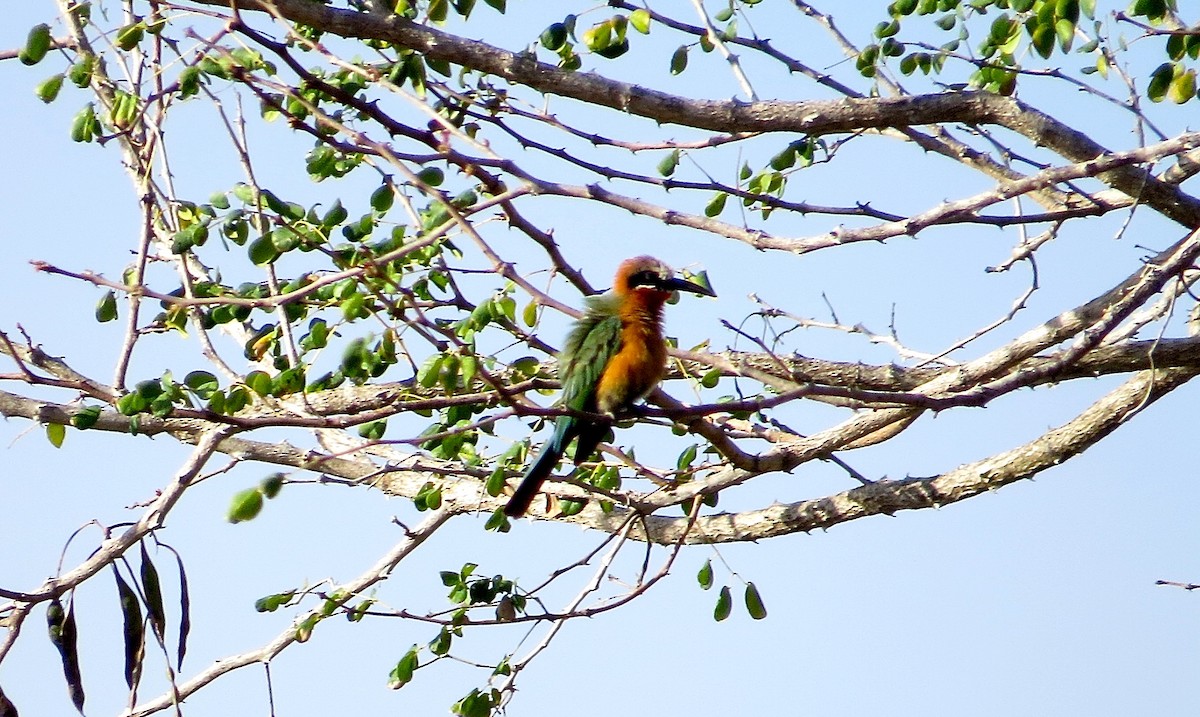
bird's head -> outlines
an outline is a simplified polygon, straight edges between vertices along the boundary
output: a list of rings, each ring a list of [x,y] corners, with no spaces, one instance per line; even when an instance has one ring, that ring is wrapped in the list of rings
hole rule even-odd
[[[663,300],[674,291],[684,291],[712,297],[717,296],[711,288],[676,276],[673,270],[663,262],[651,256],[638,256],[623,261],[618,268],[614,281],[614,291],[619,295],[625,295],[634,292],[653,292],[662,295]]]

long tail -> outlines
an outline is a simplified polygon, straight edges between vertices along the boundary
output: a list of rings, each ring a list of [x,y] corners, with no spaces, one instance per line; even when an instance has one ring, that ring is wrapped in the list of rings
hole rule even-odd
[[[526,513],[544,482],[551,474],[561,458],[571,437],[569,436],[570,424],[565,422],[556,423],[555,432],[543,445],[537,458],[525,473],[521,482],[505,507],[504,513],[510,517],[521,517]]]
[[[553,445],[556,441],[552,439],[543,446],[535,462],[528,468],[516,490],[505,507],[505,514],[510,517],[521,517],[526,513],[542,486],[545,480],[549,477],[561,458],[563,453],[562,447]]]

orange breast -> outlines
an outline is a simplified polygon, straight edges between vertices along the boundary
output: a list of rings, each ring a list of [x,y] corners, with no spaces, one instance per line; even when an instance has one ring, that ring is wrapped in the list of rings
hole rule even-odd
[[[623,302],[619,312],[622,320],[621,343],[620,349],[610,360],[600,378],[596,394],[597,409],[603,413],[615,413],[631,405],[651,390],[663,377],[667,356],[661,328],[661,312],[664,295],[660,292],[634,291]]]

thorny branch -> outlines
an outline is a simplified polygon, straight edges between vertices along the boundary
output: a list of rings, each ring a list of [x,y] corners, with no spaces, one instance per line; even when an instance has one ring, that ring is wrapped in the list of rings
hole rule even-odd
[[[37,261],[36,271],[112,291],[124,299],[124,327],[110,384],[83,374],[24,335],[0,334],[0,350],[16,367],[0,376],[0,416],[71,426],[85,408],[98,409],[91,431],[169,437],[196,449],[135,522],[85,561],[31,591],[3,587],[4,659],[33,607],[83,583],[158,528],[214,452],[315,477],[317,482],[367,486],[412,500],[437,487],[439,505],[361,576],[334,588],[340,608],[380,583],[452,517],[497,514],[507,496],[491,479],[518,479],[528,426],[572,412],[539,405],[536,394],[558,388],[552,345],[541,335],[546,315],[579,316],[580,297],[596,292],[581,266],[594,249],[556,236],[539,213],[548,196],[727,238],[779,257],[906,237],[926,240],[938,228],[1018,227],[1021,239],[997,272],[1027,259],[1035,275],[1007,313],[937,352],[907,346],[897,337],[761,305],[762,340],[734,321],[723,322],[738,349],[673,350],[668,380],[630,420],[660,434],[690,432],[712,449],[696,462],[664,470],[633,459],[633,451],[616,444],[573,478],[547,485],[551,509],[535,508],[532,518],[573,523],[608,534],[587,581],[561,611],[479,623],[549,622],[546,632],[498,685],[508,699],[518,674],[550,644],[566,621],[624,606],[668,574],[683,545],[757,540],[825,528],[865,517],[947,505],[1023,480],[1080,454],[1161,397],[1200,374],[1200,337],[1173,335],[1172,313],[1198,275],[1200,203],[1184,186],[1200,169],[1200,132],[1165,136],[1136,103],[1093,91],[1161,139],[1120,150],[1020,99],[984,92],[910,93],[885,71],[869,89],[806,64],[769,39],[721,35],[699,1],[697,25],[646,9],[654,22],[692,42],[711,42],[750,101],[698,99],[541,62],[534,51],[514,51],[390,14],[299,0],[205,0],[156,4],[217,29],[154,36],[150,49],[116,52],[107,36],[64,1],[59,3],[70,36],[53,44],[70,58],[106,57],[87,77],[106,121],[99,141],[118,145],[140,209],[131,262],[121,278]],[[181,249],[174,243],[199,214],[175,187],[164,127],[182,86],[162,72],[167,65],[202,66],[228,64],[196,87],[217,110],[251,196],[239,216],[275,248],[316,227],[323,239],[306,246],[311,270],[289,282],[283,262],[253,260],[259,284],[226,287],[203,242]],[[807,142],[811,164],[832,164],[863,136],[905,141],[985,177],[984,185],[901,210],[875,198],[821,203],[712,174],[701,158],[707,150],[759,151],[755,142]],[[844,452],[896,438],[928,411],[999,405],[1016,390],[1087,378],[1129,376],[1070,421],[1019,446],[931,476],[869,481],[841,459]],[[363,235],[342,243],[317,213],[268,194],[249,144],[243,99],[259,104],[336,158],[377,173],[387,194],[363,218],[380,234],[392,227],[394,244]],[[1091,300],[1020,330],[1039,280],[1041,248],[1081,220],[1135,210],[1153,212],[1191,231]],[[150,334],[186,327],[198,337],[198,352],[227,379],[156,411],[125,415],[119,410]],[[821,498],[777,503],[734,513],[708,511],[701,499],[767,475],[822,460],[837,461],[859,485]],[[163,710],[240,667],[269,662],[299,639],[295,625],[260,647],[222,660],[127,713],[139,717]],[[330,361],[300,320],[324,321],[329,334],[378,359],[357,379],[332,388],[301,371],[298,389],[254,382],[331,363],[346,375],[354,354]],[[904,364],[878,365],[801,356],[790,343],[796,329],[833,331],[890,349]],[[778,64],[841,98],[830,100],[760,100],[744,66],[750,57]],[[642,541],[648,557],[628,592],[590,604],[620,549]],[[578,151],[580,146],[644,156],[671,153],[695,162],[696,179]],[[812,402],[856,412],[811,435],[800,435],[781,414]],[[809,3],[792,3],[850,57],[861,49]],[[462,68],[457,78],[394,73],[408,56]],[[414,418],[382,439],[350,440],[343,429]],[[612,129],[580,120],[564,99],[621,117]],[[366,61],[344,59],[334,37],[373,41]],[[788,224],[785,236],[766,222],[772,212],[847,224]],[[213,389],[250,396],[238,410],[222,411],[210,399]],[[607,466],[633,475],[617,488],[587,482]],[[280,65],[269,73],[243,67],[247,46]],[[136,97],[138,111],[131,121],[113,122],[123,93]],[[244,365],[217,354],[224,337],[245,348]],[[393,614],[442,626],[460,622],[404,609]],[[1028,72],[1031,77],[1091,87],[1059,72]],[[726,197],[742,205],[739,221],[719,218]],[[722,196],[716,211],[674,196]],[[545,273],[508,241],[513,235],[535,251]],[[649,568],[652,545],[669,549],[657,572]],[[299,613],[296,624],[329,616],[318,606]],[[692,131],[685,139],[666,136],[651,124]],[[985,335],[1000,346],[970,358]],[[470,446],[469,454],[437,452],[455,442]],[[690,387],[699,397],[691,406],[674,397]],[[777,172],[784,182],[806,168],[789,166]],[[560,509],[571,500],[587,502],[576,515]],[[1157,323],[1155,339],[1137,340],[1140,330]],[[504,236],[486,231],[500,222],[517,231]],[[394,200],[405,220],[385,217]],[[167,285],[157,265],[172,267]],[[1027,199],[1045,211],[1024,212]]]

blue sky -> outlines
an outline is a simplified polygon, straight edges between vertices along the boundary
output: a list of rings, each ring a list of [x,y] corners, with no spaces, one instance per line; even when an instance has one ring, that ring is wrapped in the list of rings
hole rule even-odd
[[[1193,468],[1189,385],[1156,404],[1083,455],[1032,480],[943,509],[861,520],[823,532],[682,553],[672,576],[626,608],[568,626],[522,677],[509,715],[609,715],[618,709],[663,714],[1117,715],[1168,712],[1196,701],[1200,646],[1195,594],[1153,584],[1156,579],[1200,581],[1195,512],[1200,490]],[[706,267],[721,298],[669,306],[668,328],[686,346],[712,335],[717,346],[734,342],[718,326],[751,310],[748,294],[822,320],[829,300],[844,321],[884,331],[894,308],[902,339],[934,352],[1006,310],[1028,282],[1027,273],[983,274],[1009,252],[1016,234],[992,229],[930,232],[928,236],[771,261],[752,250],[602,209],[548,201],[534,210],[599,287],[623,257],[649,250],[674,264]],[[118,276],[137,235],[136,201],[114,150],[69,142],[69,120],[86,98],[74,89],[48,107],[33,97],[32,86],[56,69],[49,61],[31,70],[11,60],[0,64],[0,133],[9,139],[0,244],[0,329],[12,333],[19,322],[50,353],[107,381],[120,343],[120,326],[92,321],[96,289],[31,270],[31,259]],[[402,536],[392,517],[416,521],[411,503],[372,491],[310,484],[291,486],[253,522],[232,526],[224,520],[229,498],[272,470],[243,464],[190,490],[161,535],[184,555],[193,591],[193,629],[185,677],[225,656],[253,649],[288,626],[293,613],[256,614],[254,599],[289,587],[357,576]],[[112,524],[138,515],[127,507],[154,495],[188,454],[175,442],[70,431],[63,449],[51,448],[40,427],[11,419],[0,426],[0,588],[32,589],[53,573],[66,537],[90,519]],[[436,664],[398,693],[386,689],[386,674],[409,646],[433,638],[431,627],[397,620],[322,624],[311,642],[290,648],[271,665],[278,715],[341,712],[438,714],[487,675],[460,664]],[[1068,419],[1117,383],[1099,379],[1014,394],[987,408],[923,417],[899,443],[848,454],[855,469],[872,476],[930,475],[1019,444]],[[522,522],[505,536],[482,531],[482,520],[458,519],[405,562],[379,595],[390,606],[427,610],[446,605],[437,572],[476,561],[482,574],[503,573],[529,584],[599,543],[603,536],[562,525]],[[948,165],[879,139],[850,145],[834,164],[813,169],[802,192],[812,202],[866,198],[888,209],[915,209],[986,186]],[[1007,337],[1115,284],[1146,251],[1177,239],[1178,231],[1145,219],[1114,242],[1116,221],[1094,223],[1046,248],[1040,291]],[[100,577],[80,589],[79,614],[88,715],[119,714],[125,699],[115,590]],[[72,709],[38,611],[0,670],[0,684],[24,715],[67,714]],[[344,195],[365,206],[369,178],[317,185],[306,178],[301,156],[308,143],[277,128],[252,135],[264,183],[310,203]],[[738,508],[846,489],[845,475],[821,463],[722,495],[722,507]],[[263,670],[248,668],[219,681],[187,701],[188,715],[267,714]],[[236,167],[213,144],[175,141],[180,192],[202,198],[237,181]],[[662,45],[647,45],[645,57],[663,66],[613,63],[613,71],[650,84],[719,98],[738,90],[715,60],[669,84]],[[1094,102],[1083,96],[1065,101],[1032,82],[1026,98],[1116,148],[1133,147],[1128,121],[1104,121]],[[754,622],[740,608],[723,624],[711,620],[714,593],[700,590],[693,575],[710,558],[719,584],[741,585],[724,564],[761,588],[770,618]],[[483,663],[534,644],[524,626],[469,632],[454,653]],[[863,341],[811,331],[802,335],[803,354],[882,363],[896,356]],[[138,357],[133,375],[154,376],[167,364],[179,375],[200,364],[196,349],[163,339]],[[748,64],[760,95],[794,100],[824,94],[775,70]],[[31,25],[54,15],[52,2],[16,5],[0,33],[0,48],[17,47]],[[864,3],[837,16],[841,29],[862,41],[886,4]],[[809,32],[793,10],[764,2],[756,27]],[[829,230],[828,218],[781,219],[770,228],[793,236]],[[540,28],[548,14],[515,1],[506,28]],[[828,409],[802,408],[794,419],[812,433],[834,423]],[[1191,107],[1156,109],[1168,134],[1190,121]],[[66,553],[68,566],[86,557],[99,536],[89,528]],[[142,698],[161,692],[163,670],[152,653]],[[837,62],[836,52],[813,37],[811,64]],[[642,553],[632,550],[615,567],[617,577],[632,577]],[[172,131],[181,135],[206,120],[198,106]],[[587,579],[583,575],[552,596],[564,603]],[[566,321],[552,318],[542,330],[556,342]],[[640,131],[634,120],[606,131]]]

